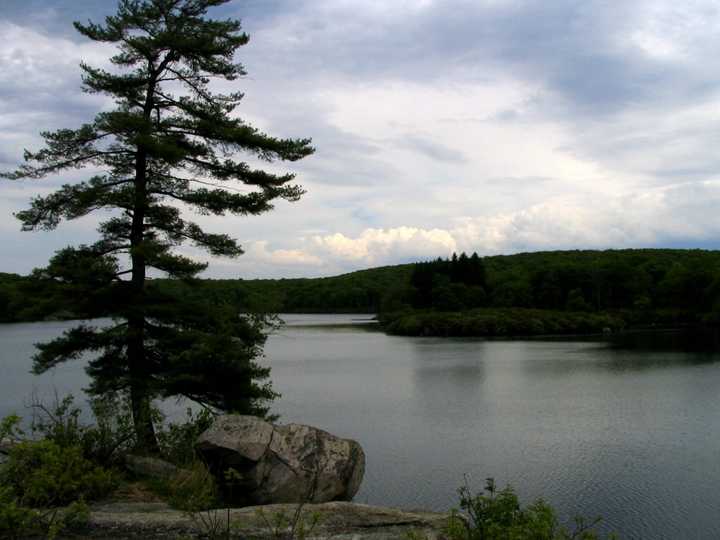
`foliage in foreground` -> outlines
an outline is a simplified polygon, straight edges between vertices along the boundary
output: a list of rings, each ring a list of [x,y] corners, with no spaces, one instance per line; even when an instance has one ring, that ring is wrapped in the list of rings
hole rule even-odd
[[[162,420],[158,421],[158,441],[160,449],[160,455],[166,460],[179,467],[186,467],[194,465],[198,459],[194,448],[194,444],[200,434],[207,430],[212,424],[214,417],[210,410],[205,409],[195,412],[188,408],[183,422],[166,422]]]
[[[588,521],[577,517],[574,530],[570,531],[560,526],[554,509],[541,499],[523,507],[513,489],[509,486],[499,491],[493,479],[488,479],[484,491],[474,495],[467,485],[459,489],[461,514],[454,510],[448,526],[448,537],[453,540],[596,540],[601,537],[593,529],[601,519]]]
[[[82,501],[77,501],[63,508],[37,509],[26,507],[19,504],[17,498],[9,488],[2,486],[0,490],[0,538],[21,538],[41,536],[52,540],[65,529],[79,527],[86,523],[89,516],[89,507]]]
[[[61,399],[56,396],[54,405],[48,406],[36,400],[31,406],[33,410],[32,430],[36,437],[52,442],[63,448],[79,448],[84,458],[97,465],[120,467],[123,465],[123,456],[134,451],[136,447],[135,432],[133,428],[131,406],[127,397],[121,394],[113,394],[90,400],[93,423],[81,422],[81,408],[75,404],[74,395],[68,395]],[[154,422],[157,426],[157,434],[161,457],[176,466],[183,467],[191,465],[198,460],[194,450],[194,442],[201,433],[210,427],[214,416],[210,410],[204,409],[194,412],[191,408],[187,408],[184,419],[179,422],[168,422],[161,410],[154,408],[152,412]],[[0,435],[5,424],[5,431],[14,433],[13,440],[23,439],[17,432],[20,419],[14,415],[0,422]]]
[[[82,455],[82,449],[76,446],[62,447],[50,440],[25,441],[12,448],[0,474],[0,484],[11,489],[20,504],[24,506],[46,508],[64,506],[81,499],[96,500],[110,493],[117,486],[117,478],[113,472],[92,463]]]
[[[0,538],[38,535],[53,537],[69,527],[77,527],[87,520],[88,512],[86,501],[98,500],[110,494],[124,480],[120,470],[124,456],[136,446],[129,401],[121,396],[108,396],[90,401],[95,421],[91,424],[81,422],[81,410],[70,395],[49,406],[35,400],[33,404],[32,433],[29,438],[20,427],[22,418],[14,414],[0,421],[0,439],[14,444],[0,470]],[[198,413],[188,410],[185,421],[177,424],[165,422],[158,410],[153,412],[158,429],[158,438],[163,457],[179,466],[187,466],[195,460],[193,441],[211,422],[210,413],[204,410]],[[189,505],[196,509],[212,506],[218,501],[214,496],[214,482],[205,469],[190,467],[190,473],[178,476],[166,487],[165,494],[175,506]]]
[[[48,440],[22,442],[14,447],[0,470],[0,538],[18,538],[37,535],[53,538],[68,527],[78,527],[87,521],[89,510],[85,501],[100,498],[110,493],[117,486],[117,477],[114,472],[93,464],[82,457],[80,447],[63,448]]]

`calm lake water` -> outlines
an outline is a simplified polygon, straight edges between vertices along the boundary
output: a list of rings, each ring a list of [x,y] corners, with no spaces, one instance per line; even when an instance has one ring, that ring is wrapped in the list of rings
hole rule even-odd
[[[308,423],[361,442],[367,456],[366,478],[356,500],[365,503],[443,510],[456,504],[456,490],[466,474],[471,485],[480,488],[489,475],[502,484],[511,483],[526,502],[542,495],[559,510],[564,521],[578,514],[604,517],[602,530],[618,532],[622,538],[720,538],[720,354],[663,349],[660,335],[643,343],[654,347],[621,348],[594,341],[494,341],[386,336],[363,325],[341,326],[365,317],[344,315],[288,315],[287,325],[270,338],[265,350],[276,390],[283,394],[275,408],[283,421]],[[33,342],[50,339],[71,326],[71,322],[0,325],[0,415],[22,410],[32,391],[41,396],[78,391],[87,382],[80,362],[63,366],[40,378],[28,374]],[[169,404],[171,412],[185,406]]]

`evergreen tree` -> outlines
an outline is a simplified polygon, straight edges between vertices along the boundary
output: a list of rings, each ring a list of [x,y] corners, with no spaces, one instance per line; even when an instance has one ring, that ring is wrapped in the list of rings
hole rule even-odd
[[[105,24],[75,24],[75,28],[90,40],[118,45],[112,72],[81,63],[85,91],[113,96],[117,107],[81,127],[42,133],[47,146],[36,152],[25,151],[25,164],[3,177],[11,179],[40,178],[59,172],[87,167],[103,171],[82,182],[64,185],[51,195],[34,198],[29,209],[18,213],[24,230],[53,229],[63,220],[77,219],[99,209],[111,209],[111,216],[99,226],[99,242],[59,251],[41,275],[83,289],[73,295],[87,303],[103,303],[115,322],[108,327],[78,326],[52,342],[40,345],[33,369],[39,373],[90,350],[98,354],[87,369],[93,378],[90,392],[127,391],[131,399],[138,446],[149,452],[157,448],[151,416],[151,399],[182,395],[216,409],[263,414],[268,400],[276,396],[266,380],[270,371],[254,362],[262,350],[264,335],[260,320],[240,316],[229,305],[210,305],[201,295],[190,292],[169,296],[146,279],[149,267],[175,278],[190,280],[207,265],[171,251],[186,240],[216,255],[235,257],[243,251],[229,235],[208,233],[184,217],[179,208],[184,205],[203,214],[255,215],[270,210],[275,199],[296,200],[304,193],[289,174],[274,175],[235,158],[239,151],[263,161],[300,159],[314,152],[309,139],[277,139],[259,131],[232,114],[243,94],[214,94],[211,79],[235,80],[246,73],[233,55],[249,41],[238,20],[214,20],[206,17],[207,10],[230,0],[121,0],[116,14],[105,19]],[[248,186],[244,192],[230,186],[237,183]]]
[[[483,262],[476,252],[474,252],[470,258],[470,271],[471,279],[469,283],[470,285],[479,286],[485,289],[487,287],[486,270]]]

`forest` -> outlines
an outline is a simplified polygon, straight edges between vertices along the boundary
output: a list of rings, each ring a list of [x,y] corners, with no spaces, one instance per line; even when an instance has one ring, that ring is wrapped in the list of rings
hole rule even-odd
[[[409,334],[476,335],[587,332],[636,325],[669,325],[712,324],[720,310],[720,252],[703,250],[654,249],[540,252],[483,257],[461,253],[450,258],[362,270],[338,276],[321,278],[246,280],[242,279],[152,280],[152,286],[167,292],[196,294],[232,304],[240,311],[289,313],[310,312],[378,313],[387,330]],[[0,320],[6,322],[102,316],[102,306],[81,306],[64,292],[65,284],[36,273],[28,276],[0,273]]]

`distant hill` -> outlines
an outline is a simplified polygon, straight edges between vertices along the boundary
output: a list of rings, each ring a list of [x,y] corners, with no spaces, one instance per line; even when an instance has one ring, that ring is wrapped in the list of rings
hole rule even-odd
[[[252,309],[289,313],[374,313],[381,310],[383,301],[395,291],[402,290],[408,287],[413,269],[413,264],[380,267],[357,271],[337,276],[320,278],[234,280],[230,279],[209,279],[203,281],[203,287],[212,294],[216,294],[231,298],[240,305],[248,306]],[[173,286],[168,281],[164,280],[164,285]]]
[[[397,312],[410,310],[459,311],[483,308],[515,308],[594,313],[621,310],[645,312],[662,310],[685,314],[711,314],[720,310],[720,251],[668,249],[597,250],[553,251],[482,257],[472,263],[469,257],[415,264],[379,267],[326,278],[244,280],[240,279],[202,280],[191,290],[236,304],[238,308],[276,312]],[[0,274],[0,321],[39,320],[55,315],[66,316],[73,308],[59,292],[62,286],[12,274]],[[171,280],[153,280],[154,284],[173,294],[187,294],[187,285]]]
[[[598,250],[552,251],[481,257],[484,299],[481,304],[488,307],[520,307],[563,310],[569,307],[596,310],[642,307],[674,307],[705,311],[712,309],[720,286],[720,251],[669,249]],[[418,264],[405,264],[363,270],[326,278],[259,280],[208,280],[204,283],[212,289],[235,292],[239,301],[281,312],[366,312],[391,311],[405,306],[418,307],[433,307],[416,305],[413,276]],[[459,308],[476,306],[462,306],[469,293],[460,283],[448,283],[456,292]]]

